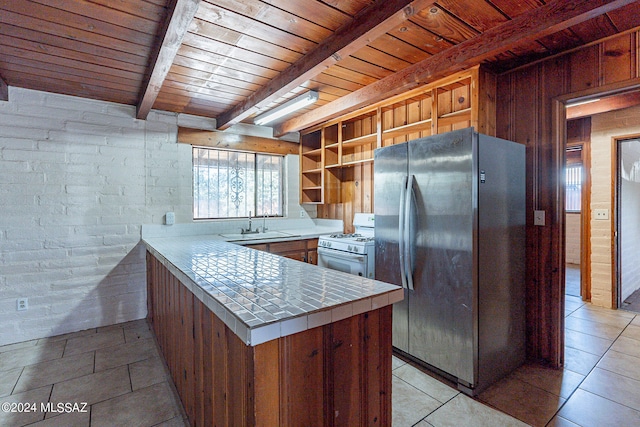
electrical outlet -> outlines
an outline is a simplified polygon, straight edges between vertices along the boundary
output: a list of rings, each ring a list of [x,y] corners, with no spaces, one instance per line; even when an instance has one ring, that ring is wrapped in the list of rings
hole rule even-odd
[[[24,298],[18,298],[16,302],[17,302],[17,311],[23,311],[28,309],[28,298],[22,297]]]
[[[305,218],[306,216],[306,211],[303,209],[301,209],[300,212],[300,218]]]
[[[607,209],[594,209],[594,215],[596,220],[608,220],[609,218],[609,210]]]
[[[166,212],[165,217],[165,224],[168,225],[173,225],[175,222],[175,213],[173,212]]]

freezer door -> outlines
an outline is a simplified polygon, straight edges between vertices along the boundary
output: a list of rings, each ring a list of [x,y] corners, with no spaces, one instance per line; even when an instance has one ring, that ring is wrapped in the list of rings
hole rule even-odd
[[[474,213],[476,209],[473,166],[474,157],[472,140],[475,136],[471,128],[409,142],[409,176],[415,176],[413,211],[411,217],[411,251],[414,255],[411,268],[414,279],[414,291],[410,292],[409,305],[409,354],[471,385],[475,383],[475,323],[474,275],[475,267],[473,258],[474,236]]]
[[[374,189],[375,213],[375,279],[402,286],[399,240],[401,222],[400,217],[402,188],[407,174],[407,143],[377,149],[374,154]],[[393,305],[393,345],[404,351],[408,351],[408,333],[407,290],[405,289],[405,299]]]
[[[480,134],[478,144],[478,165],[480,180],[478,187],[478,290],[479,297],[478,312],[478,382],[480,387],[493,383],[510,372],[524,362],[526,356],[525,297],[525,255],[526,217],[525,146]]]

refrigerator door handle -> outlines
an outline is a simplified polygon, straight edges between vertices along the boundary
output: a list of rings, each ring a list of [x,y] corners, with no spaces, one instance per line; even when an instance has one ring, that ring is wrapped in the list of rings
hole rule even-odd
[[[403,288],[407,288],[407,283],[405,267],[405,248],[404,231],[405,225],[404,223],[406,202],[405,204],[406,191],[408,180],[408,176],[405,176],[403,180],[403,185],[402,190],[400,195],[399,214],[398,241],[399,249],[398,253],[399,257],[400,271],[401,279]]]
[[[408,289],[414,290],[411,250],[411,230],[410,223],[413,211],[412,210],[413,205],[412,200],[414,197],[414,190],[413,190],[415,179],[415,175],[413,175],[407,180],[405,200],[403,236],[402,238],[404,241],[403,245],[404,255],[404,267],[400,267],[404,270]]]

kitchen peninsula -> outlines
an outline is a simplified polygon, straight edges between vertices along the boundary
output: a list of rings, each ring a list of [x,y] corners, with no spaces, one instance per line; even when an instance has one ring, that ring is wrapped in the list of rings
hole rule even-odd
[[[144,238],[147,251],[148,313],[164,356],[192,425],[282,426],[303,425],[391,425],[391,304],[403,298],[402,288],[388,284],[322,268],[227,242],[213,236],[184,236],[167,238]]]

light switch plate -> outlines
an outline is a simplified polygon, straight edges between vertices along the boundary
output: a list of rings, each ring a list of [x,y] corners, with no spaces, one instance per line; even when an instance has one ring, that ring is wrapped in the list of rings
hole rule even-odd
[[[534,213],[534,225],[539,226],[544,226],[545,224],[545,211],[543,210],[535,210]]]
[[[175,213],[173,212],[167,212],[165,215],[165,224],[168,225],[173,225],[175,222]]]
[[[609,218],[609,210],[607,209],[594,209],[594,215],[596,220],[608,220]]]

